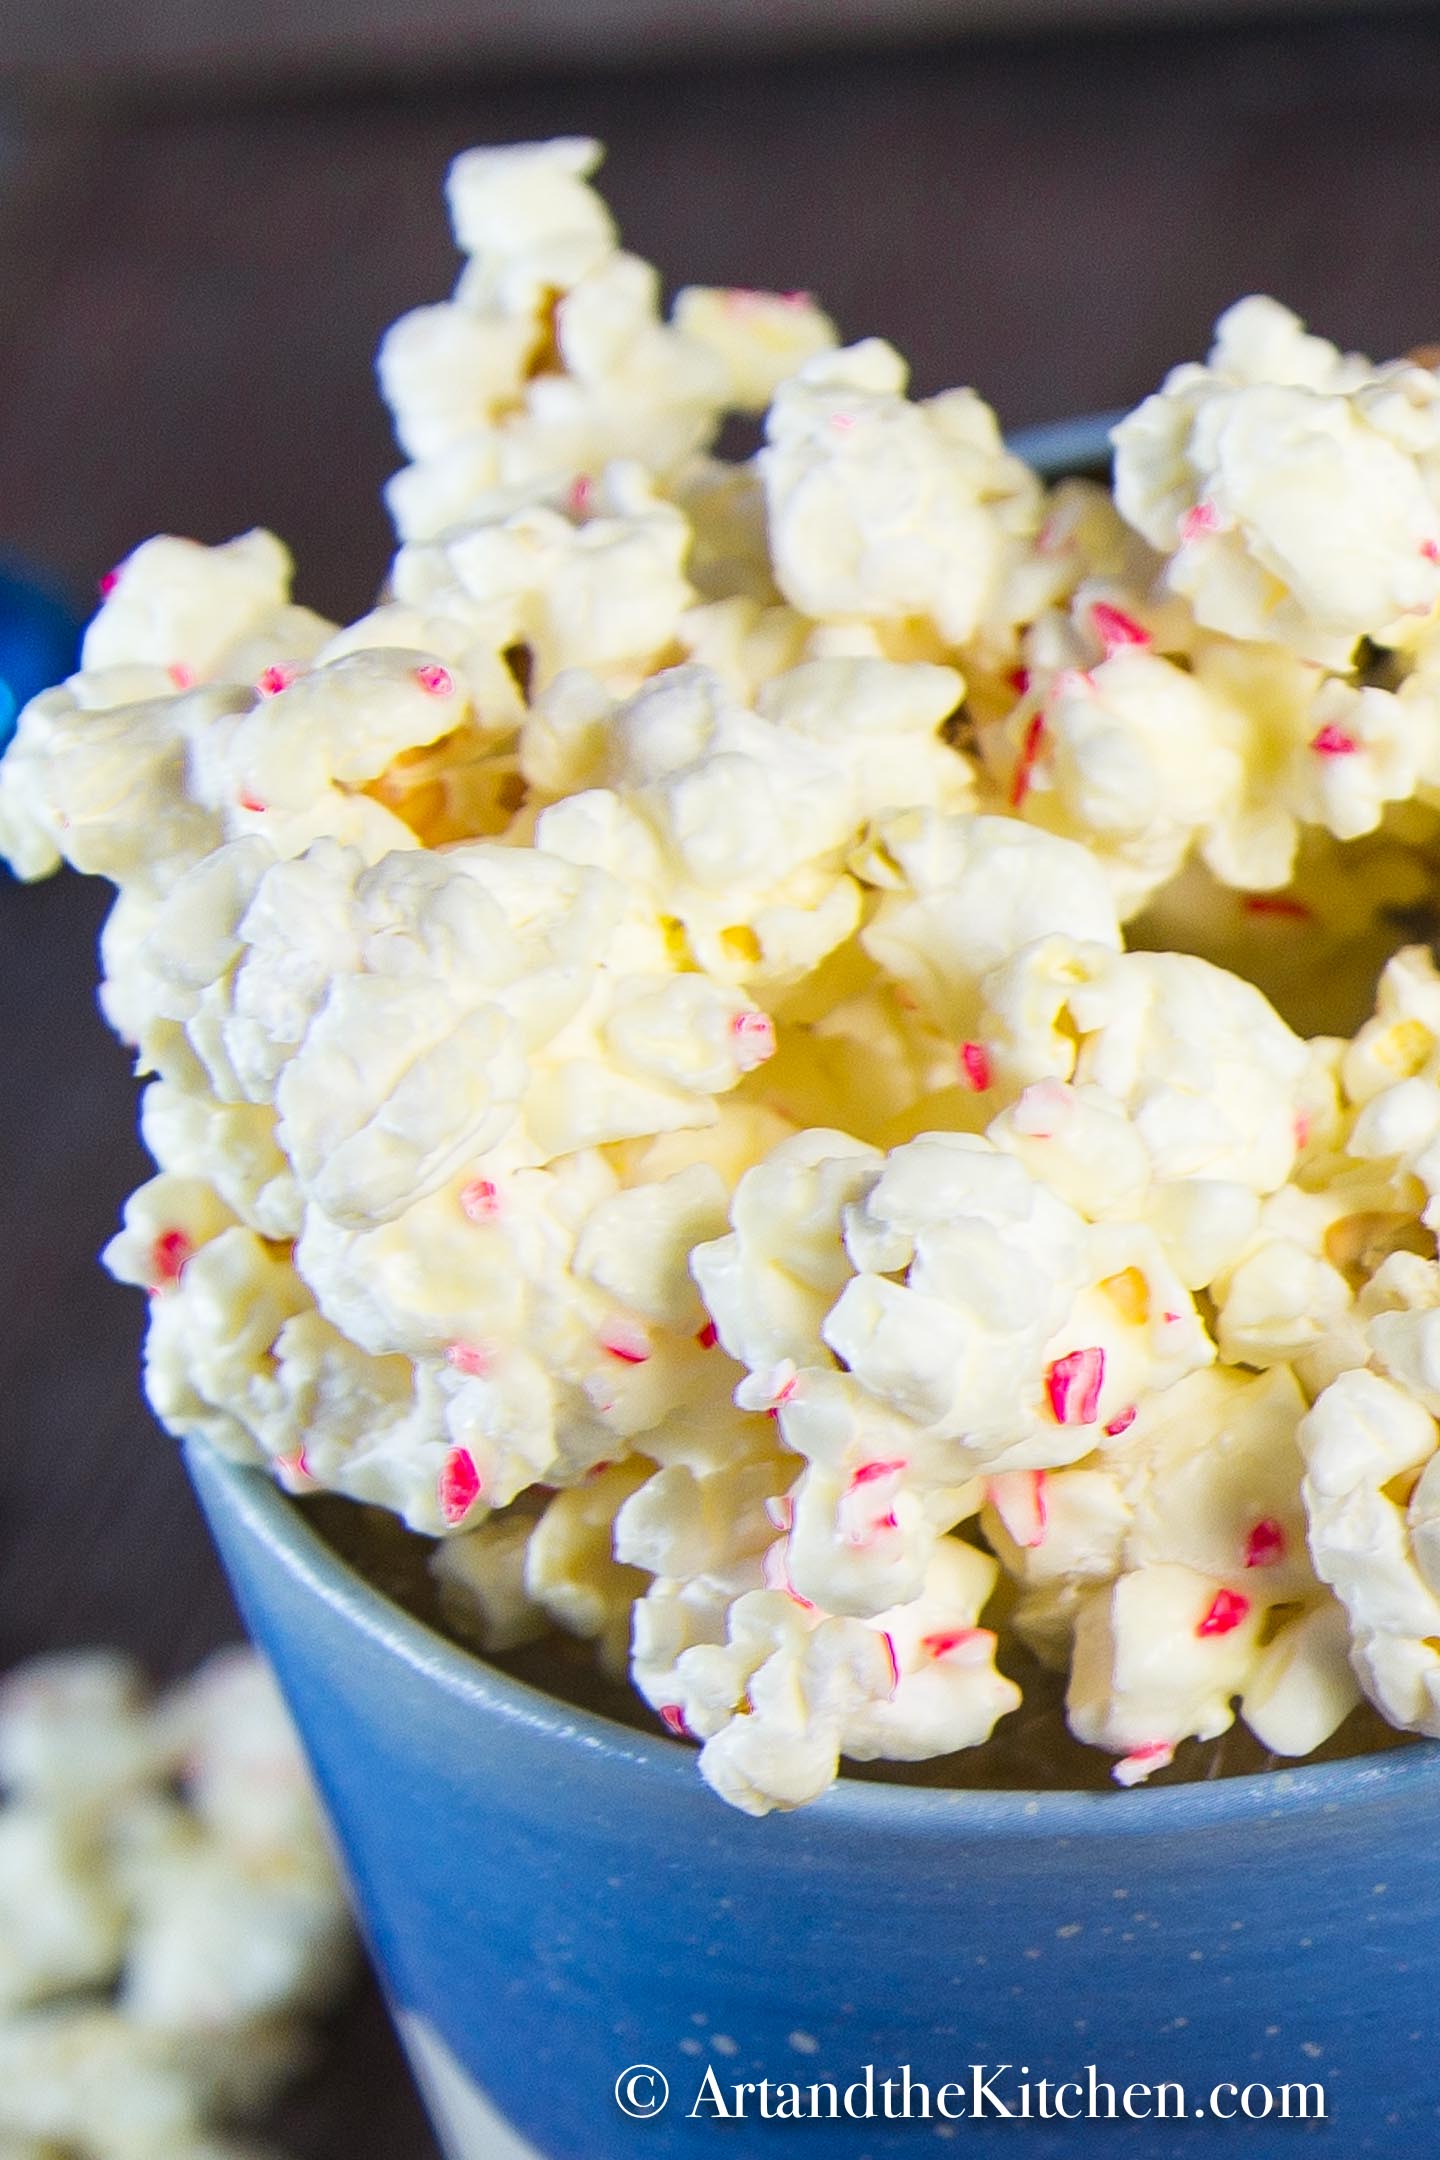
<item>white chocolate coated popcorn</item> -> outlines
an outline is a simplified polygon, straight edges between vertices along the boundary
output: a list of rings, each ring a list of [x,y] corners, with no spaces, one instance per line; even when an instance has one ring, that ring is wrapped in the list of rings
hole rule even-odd
[[[151,1297],[146,1386],[163,1424],[269,1469],[289,1492],[347,1494],[437,1540],[437,1593],[454,1629],[495,1655],[564,1630],[702,1751],[714,1788],[756,1813],[816,1798],[843,1757],[915,1760],[982,1743],[1016,1696],[994,1661],[1010,1629],[1071,1672],[1070,1723],[1137,1783],[1181,1742],[1243,1718],[1276,1753],[1311,1750],[1364,1687],[1402,1724],[1431,1719],[1427,1470],[1439,1410],[1440,980],[1425,945],[1440,924],[1440,396],[1427,369],[1343,358],[1270,301],[1231,310],[1207,366],[1182,368],[1117,431],[1117,487],[1040,483],[969,389],[912,401],[904,361],[877,338],[845,347],[809,295],[684,287],[670,309],[591,185],[600,147],[571,138],[465,153],[449,175],[459,283],[386,336],[379,369],[407,464],[388,489],[401,544],[365,615],[335,627],[296,603],[278,540],[148,541],[110,576],[76,676],[31,702],[0,772],[0,846],[25,878],[70,863],[113,880],[102,1007],[137,1056],[155,1177],[134,1196],[106,1260]],[[175,2020],[189,2002],[252,2034],[259,2082],[287,2051],[278,2006],[324,1993],[330,1905],[281,1778],[272,1819],[238,1694],[231,1755],[189,1805],[157,1801],[123,1680],[97,1667],[11,1737],[17,1800],[0,1842],[0,1904],[51,1883],[54,1926],[10,1925],[0,1987],[17,2006],[108,1983],[117,1910],[135,1942],[121,2001],[34,2041],[153,2101],[150,2160],[206,2137],[165,2052],[127,2059],[113,2020]],[[11,2140],[91,2149],[92,2129],[40,2110]],[[754,457],[715,454],[727,413],[765,413]],[[1310,1529],[1319,1575],[1305,1558],[1297,1430],[1308,1406]],[[90,1789],[55,1828],[46,1779]],[[244,2078],[241,2050],[219,2050],[213,2092]],[[1387,1419],[1411,1449],[1394,1486]]]
[[[1384,644],[1404,642],[1413,619],[1429,617],[1440,598],[1440,389],[1431,371],[1402,363],[1379,369],[1305,334],[1298,320],[1272,301],[1254,296],[1222,316],[1208,364],[1182,366],[1115,431],[1117,503],[1123,513],[1168,561],[1167,581],[1189,600],[1201,622],[1237,638],[1287,644],[1303,658],[1343,668],[1362,635]]]

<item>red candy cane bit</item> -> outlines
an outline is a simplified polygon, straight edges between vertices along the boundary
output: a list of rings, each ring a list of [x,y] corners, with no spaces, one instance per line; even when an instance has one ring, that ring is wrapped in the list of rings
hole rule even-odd
[[[1272,1518],[1265,1518],[1254,1524],[1247,1539],[1244,1564],[1248,1568],[1273,1565],[1283,1557],[1286,1547],[1285,1533],[1280,1523]]]
[[[237,798],[238,807],[244,811],[254,814],[263,814],[267,812],[268,805],[248,791],[242,791]]]
[[[1057,1423],[1086,1425],[1095,1422],[1104,1379],[1105,1359],[1103,1348],[1095,1346],[1076,1350],[1054,1361],[1046,1371],[1045,1382],[1050,1409]]]
[[[813,1603],[798,1592],[794,1587],[789,1574],[788,1535],[767,1548],[762,1558],[762,1580],[766,1588],[781,1592],[802,1611],[815,1611]]]
[[[1089,610],[1091,621],[1108,659],[1122,650],[1149,647],[1152,642],[1150,633],[1133,617],[1107,602],[1096,601]]]
[[[183,1229],[175,1228],[160,1233],[155,1239],[151,1248],[150,1267],[152,1283],[155,1288],[169,1287],[178,1283],[186,1265],[193,1255],[195,1247],[190,1237]]]
[[[1028,693],[1031,683],[1031,676],[1028,667],[1020,666],[1010,672],[1006,679],[1010,687],[1019,697],[1023,697]]]
[[[1044,715],[1037,712],[1028,721],[1023,740],[1019,760],[1012,778],[1009,796],[1010,807],[1019,808],[1030,790],[1034,769],[1042,749],[1045,731]]]
[[[794,1397],[798,1386],[798,1373],[792,1372],[779,1386],[770,1407],[773,1412]]]
[[[1141,1782],[1154,1772],[1167,1767],[1174,1760],[1174,1747],[1172,1743],[1158,1741],[1138,1746],[1113,1766],[1112,1778],[1123,1787],[1132,1787]]]
[[[167,669],[168,677],[177,690],[186,691],[194,687],[197,679],[194,670],[182,663],[173,663]]]
[[[1320,756],[1328,758],[1355,755],[1361,748],[1359,741],[1334,724],[1327,724],[1319,729],[1311,740],[1310,748]]]
[[[454,680],[448,669],[438,664],[427,664],[415,670],[415,679],[427,694],[435,696],[450,696],[455,688]]]
[[[1231,1590],[1223,1589],[1218,1591],[1194,1631],[1199,1638],[1219,1637],[1231,1633],[1244,1622],[1250,1611],[1250,1599]]]
[[[584,517],[590,509],[594,493],[594,480],[587,474],[581,474],[571,483],[566,499],[567,512],[574,518]]]
[[[1243,904],[1246,913],[1258,917],[1269,917],[1307,923],[1313,920],[1313,911],[1306,903],[1282,894],[1256,893],[1245,896]]]
[[[757,1011],[743,1011],[734,1015],[730,1024],[736,1062],[742,1072],[754,1070],[774,1056],[776,1048],[776,1033],[773,1020],[767,1014]]]
[[[269,698],[277,696],[290,687],[298,678],[300,669],[288,664],[278,664],[265,668],[257,679],[257,689],[263,697]]]
[[[490,1371],[491,1361],[489,1354],[482,1346],[470,1342],[456,1341],[449,1344],[444,1353],[446,1362],[456,1371],[467,1377],[483,1377]]]
[[[961,1084],[974,1092],[987,1092],[993,1084],[993,1071],[989,1055],[982,1043],[967,1041],[960,1045],[957,1055],[958,1070]]]
[[[881,1639],[887,1652],[892,1674],[891,1692],[892,1697],[900,1684],[901,1672],[897,1649],[892,1635],[887,1631],[881,1630]]]
[[[477,1178],[465,1183],[459,1194],[459,1203],[462,1211],[471,1222],[478,1223],[493,1220],[500,1212],[500,1199],[497,1186],[489,1179]]]
[[[652,1344],[643,1330],[635,1325],[617,1322],[605,1331],[599,1338],[602,1349],[621,1362],[630,1365],[639,1365],[648,1361],[652,1354]]]
[[[454,1526],[463,1520],[481,1495],[481,1481],[475,1463],[468,1450],[457,1446],[447,1455],[438,1480],[438,1496],[442,1517],[447,1526]]]
[[[698,1346],[705,1350],[715,1347],[718,1341],[718,1332],[714,1321],[707,1321],[703,1327],[696,1333],[695,1340]]]
[[[1133,1404],[1102,1427],[1103,1433],[1108,1437],[1117,1437],[1125,1432],[1134,1422],[1137,1415],[1137,1407]]]
[[[851,1476],[849,1489],[853,1491],[875,1481],[902,1473],[907,1467],[905,1460],[874,1460],[861,1465]]]
[[[1202,500],[1185,513],[1180,522],[1179,535],[1182,544],[1189,544],[1204,536],[1212,535],[1221,530],[1222,520],[1217,506],[1212,501]]]
[[[669,1731],[678,1738],[687,1739],[692,1737],[681,1706],[673,1703],[660,1706],[658,1714]]]
[[[1440,542],[1433,538],[1427,538],[1420,543],[1419,550],[1422,557],[1434,564],[1440,564]]]
[[[109,598],[120,582],[121,572],[117,566],[105,572],[97,581],[98,594],[102,600]]]
[[[305,1489],[314,1482],[304,1447],[302,1447],[289,1454],[276,1458],[274,1466],[277,1474],[285,1488],[293,1492]]]
[[[992,1631],[975,1626],[931,1633],[921,1638],[920,1647],[925,1654],[936,1660],[952,1659],[959,1664],[984,1663],[996,1639]]]
[[[1023,1549],[1033,1549],[1043,1543],[1047,1529],[1046,1473],[1041,1469],[999,1473],[987,1480],[987,1499],[1012,1540]]]

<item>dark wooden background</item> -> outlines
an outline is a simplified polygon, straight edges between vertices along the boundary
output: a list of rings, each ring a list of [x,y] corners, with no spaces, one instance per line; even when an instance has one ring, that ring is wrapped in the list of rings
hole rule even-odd
[[[365,607],[386,557],[377,486],[395,461],[369,372],[377,334],[406,305],[442,294],[455,270],[438,198],[444,161],[466,144],[579,130],[609,141],[606,185],[630,243],[673,279],[814,286],[850,335],[883,331],[912,356],[919,390],[975,381],[1011,424],[1136,398],[1172,360],[1199,353],[1216,310],[1247,289],[1272,289],[1341,341],[1386,354],[1440,335],[1440,22],[1429,12],[1332,24],[987,44],[687,73],[616,73],[504,82],[446,74],[396,92],[132,95],[123,103],[37,101],[0,116],[0,545],[24,552],[86,595],[109,562],[155,529],[215,540],[264,521],[297,549],[301,598],[339,615]],[[46,1647],[110,1639],[134,1648],[161,1674],[185,1667],[236,1625],[169,1443],[154,1431],[135,1392],[139,1300],[107,1283],[92,1259],[142,1168],[125,1063],[93,1012],[93,940],[106,897],[74,878],[24,890],[0,882],[0,1667]],[[327,2066],[287,2110],[277,2132],[299,2160],[419,2160],[432,2152],[372,1991],[338,2022]]]

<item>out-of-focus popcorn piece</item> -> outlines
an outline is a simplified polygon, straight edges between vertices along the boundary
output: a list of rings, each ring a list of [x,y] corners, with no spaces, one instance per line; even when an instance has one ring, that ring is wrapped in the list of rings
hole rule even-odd
[[[259,2160],[252,2148],[210,2135],[210,2125],[264,2108],[307,2058],[299,2016],[328,2008],[353,1967],[351,1928],[307,1776],[273,1682],[251,1653],[226,1652],[155,1704],[128,1661],[103,1653],[49,1657],[11,1674],[0,1691],[0,1777],[13,1796],[0,1818],[0,2152],[60,2154],[71,2160]]]

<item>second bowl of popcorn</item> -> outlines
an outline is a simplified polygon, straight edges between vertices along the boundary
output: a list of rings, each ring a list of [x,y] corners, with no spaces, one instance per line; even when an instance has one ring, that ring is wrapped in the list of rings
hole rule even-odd
[[[103,944],[105,1013],[137,1053],[156,1177],[133,1198],[108,1264],[152,1295],[146,1386],[163,1423],[185,1438],[236,1584],[300,1715],[392,1993],[455,2154],[587,2153],[687,2147],[739,2086],[877,2094],[817,2136],[856,2160],[962,2124],[1009,2086],[1183,2086],[1186,2115],[1277,2117],[1318,2082],[1336,2151],[1413,2149],[1439,1968],[1431,1749],[1365,1750],[1362,1698],[1401,1732],[1440,1730],[1440,1263],[1440,981],[1430,955],[1440,857],[1440,378],[1340,354],[1264,298],[1231,309],[1207,363],[1182,367],[1115,431],[1115,486],[1038,476],[971,390],[912,402],[900,356],[877,338],[846,346],[808,295],[687,289],[662,316],[655,273],[622,250],[591,180],[597,147],[574,141],[468,153],[450,174],[460,285],[389,332],[380,367],[408,463],[388,488],[400,544],[376,608],[344,629],[294,603],[279,541],[149,541],[108,576],[77,676],[29,705],[0,772],[0,844],[23,877],[69,862],[118,886]],[[398,1609],[337,1558],[273,1482],[382,1509],[426,1540],[449,1624],[489,1658],[572,1637],[645,1705],[635,1730],[491,1668]],[[840,1764],[983,1763],[1043,1671],[1064,1674],[1065,1721],[1135,1793],[979,1792],[841,1778]],[[1237,1712],[1259,1759],[1351,1758],[1200,1783]],[[1050,2153],[1072,2108],[1013,2094],[1017,2151]],[[765,411],[763,449],[744,463],[711,454],[726,414]],[[878,2089],[907,2062],[931,2113],[906,2124]],[[1131,2150],[1177,2150],[1170,2097]]]

